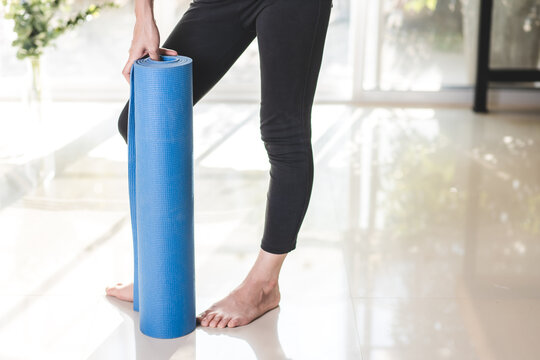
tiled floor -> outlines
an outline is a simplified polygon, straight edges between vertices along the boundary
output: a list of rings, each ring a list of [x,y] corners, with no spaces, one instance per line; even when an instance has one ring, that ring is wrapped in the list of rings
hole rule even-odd
[[[0,211],[0,359],[10,359],[398,359],[430,360],[439,359],[523,360],[540,358],[540,121],[540,114],[499,112],[488,115],[475,115],[466,109],[358,108],[321,104],[313,109],[313,139],[316,168],[312,198],[299,238],[297,249],[288,255],[281,276],[282,305],[247,326],[231,329],[198,328],[191,334],[175,340],[156,340],[139,333],[138,316],[128,304],[105,297],[104,286],[117,281],[129,281],[132,273],[132,254],[128,210],[126,147],[119,135],[100,145],[53,180]],[[236,287],[255,259],[262,231],[269,166],[259,132],[256,105],[206,104],[196,106],[195,129],[195,211],[197,311],[201,311]]]

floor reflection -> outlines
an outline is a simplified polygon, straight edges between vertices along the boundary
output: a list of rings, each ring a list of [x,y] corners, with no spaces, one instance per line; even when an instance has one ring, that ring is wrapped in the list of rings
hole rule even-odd
[[[243,340],[251,349],[256,359],[286,360],[291,358],[286,356],[279,339],[278,332],[278,322],[281,308],[277,307],[264,315],[255,322],[246,326],[230,329],[206,328],[198,325],[195,331],[185,336],[174,339],[155,339],[142,334],[139,328],[139,313],[133,311],[132,304],[120,301],[113,298],[107,298],[108,302],[119,310],[122,316],[123,320],[118,326],[88,359],[97,359],[116,358],[114,354],[122,354],[121,358],[142,359],[183,359],[188,360],[197,358],[197,337],[205,336],[207,345],[212,342],[212,338],[217,337],[226,342],[228,338]],[[208,352],[206,348],[203,353]]]
[[[107,301],[120,311],[124,320],[105,341],[96,350],[88,359],[112,359],[119,355],[122,358],[127,358],[140,360],[145,359],[196,359],[196,333],[194,332],[182,337],[174,339],[156,339],[145,335],[140,331],[139,322],[139,313],[134,311],[132,303],[128,303],[112,298],[107,297]]]
[[[138,317],[129,304],[104,297],[104,286],[114,281],[129,281],[133,272],[128,212],[126,145],[118,136],[90,152],[45,186],[36,189],[0,212],[2,235],[0,258],[0,343],[0,358],[183,359],[423,359],[536,360],[540,351],[540,251],[540,127],[537,114],[496,112],[478,116],[466,109],[362,108],[339,105],[317,105],[312,113],[315,177],[310,205],[299,236],[299,248],[286,259],[281,276],[282,304],[248,326],[232,329],[199,328],[185,337],[168,340],[152,339],[139,332]],[[197,312],[223,297],[241,281],[257,255],[263,224],[269,165],[261,141],[255,104],[203,104],[196,110],[195,153],[197,158],[195,195]]]
[[[349,167],[340,170],[348,175],[348,228],[344,236],[351,291],[355,300],[362,351],[366,359],[391,358],[446,358],[461,354],[459,358],[506,359],[510,354],[503,351],[516,335],[511,332],[518,322],[525,329],[536,328],[540,315],[537,311],[540,301],[540,194],[540,123],[530,122],[535,116],[475,116],[459,117],[460,111],[376,109],[354,123],[345,143],[351,147]],[[521,345],[522,358],[534,358],[540,347],[535,341],[524,336],[517,340]],[[494,300],[519,300],[536,311],[530,312],[511,310],[515,303],[499,303]],[[479,331],[488,343],[475,338]],[[483,308],[486,301],[491,302],[492,309]],[[508,308],[513,320],[504,314]]]
[[[204,331],[211,336],[222,336],[239,339],[245,341],[251,348],[256,358],[260,360],[285,360],[290,358],[286,356],[279,339],[278,330],[278,322],[281,308],[277,307],[260,318],[255,322],[246,327],[241,327],[230,329],[215,329],[202,327],[198,326],[200,330]]]

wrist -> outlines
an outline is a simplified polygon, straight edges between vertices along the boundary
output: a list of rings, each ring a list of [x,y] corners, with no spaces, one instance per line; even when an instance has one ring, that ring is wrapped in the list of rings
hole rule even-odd
[[[135,13],[136,21],[154,21],[154,17],[153,10],[151,7],[147,6],[143,6],[135,9]]]
[[[143,23],[154,23],[155,21],[153,15],[153,14],[146,12],[143,13],[139,15],[136,15],[136,22]]]

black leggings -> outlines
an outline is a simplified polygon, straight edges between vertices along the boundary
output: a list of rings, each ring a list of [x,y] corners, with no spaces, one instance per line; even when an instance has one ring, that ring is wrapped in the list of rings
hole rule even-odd
[[[311,112],[332,4],[332,0],[194,0],[162,46],[176,50],[179,54],[193,58],[193,99],[195,104],[218,82],[254,39],[258,38],[262,87],[261,92],[260,123],[261,137],[268,155],[270,164],[270,181],[267,196],[264,233],[261,242],[261,248],[269,253],[282,254],[295,249],[298,233],[309,204],[313,181],[313,158],[311,140]],[[119,118],[118,125],[121,134],[127,142],[128,100]]]

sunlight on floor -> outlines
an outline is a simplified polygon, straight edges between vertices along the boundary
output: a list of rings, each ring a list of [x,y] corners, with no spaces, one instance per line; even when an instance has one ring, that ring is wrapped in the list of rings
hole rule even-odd
[[[540,331],[540,124],[538,114],[498,113],[477,116],[467,109],[359,108],[342,105],[315,105],[312,136],[315,161],[315,178],[310,205],[299,236],[297,249],[288,255],[281,277],[282,305],[247,326],[233,329],[198,329],[190,335],[172,340],[156,340],[140,334],[137,315],[128,304],[104,296],[104,286],[120,281],[130,281],[133,265],[128,207],[126,146],[119,134],[97,146],[50,181],[0,211],[0,226],[3,236],[0,246],[0,358],[89,359],[370,359],[534,359],[540,351],[536,336]],[[263,225],[269,165],[259,132],[258,107],[252,104],[202,104],[196,107],[194,124],[196,281],[198,313],[225,295],[243,279],[259,248]]]

